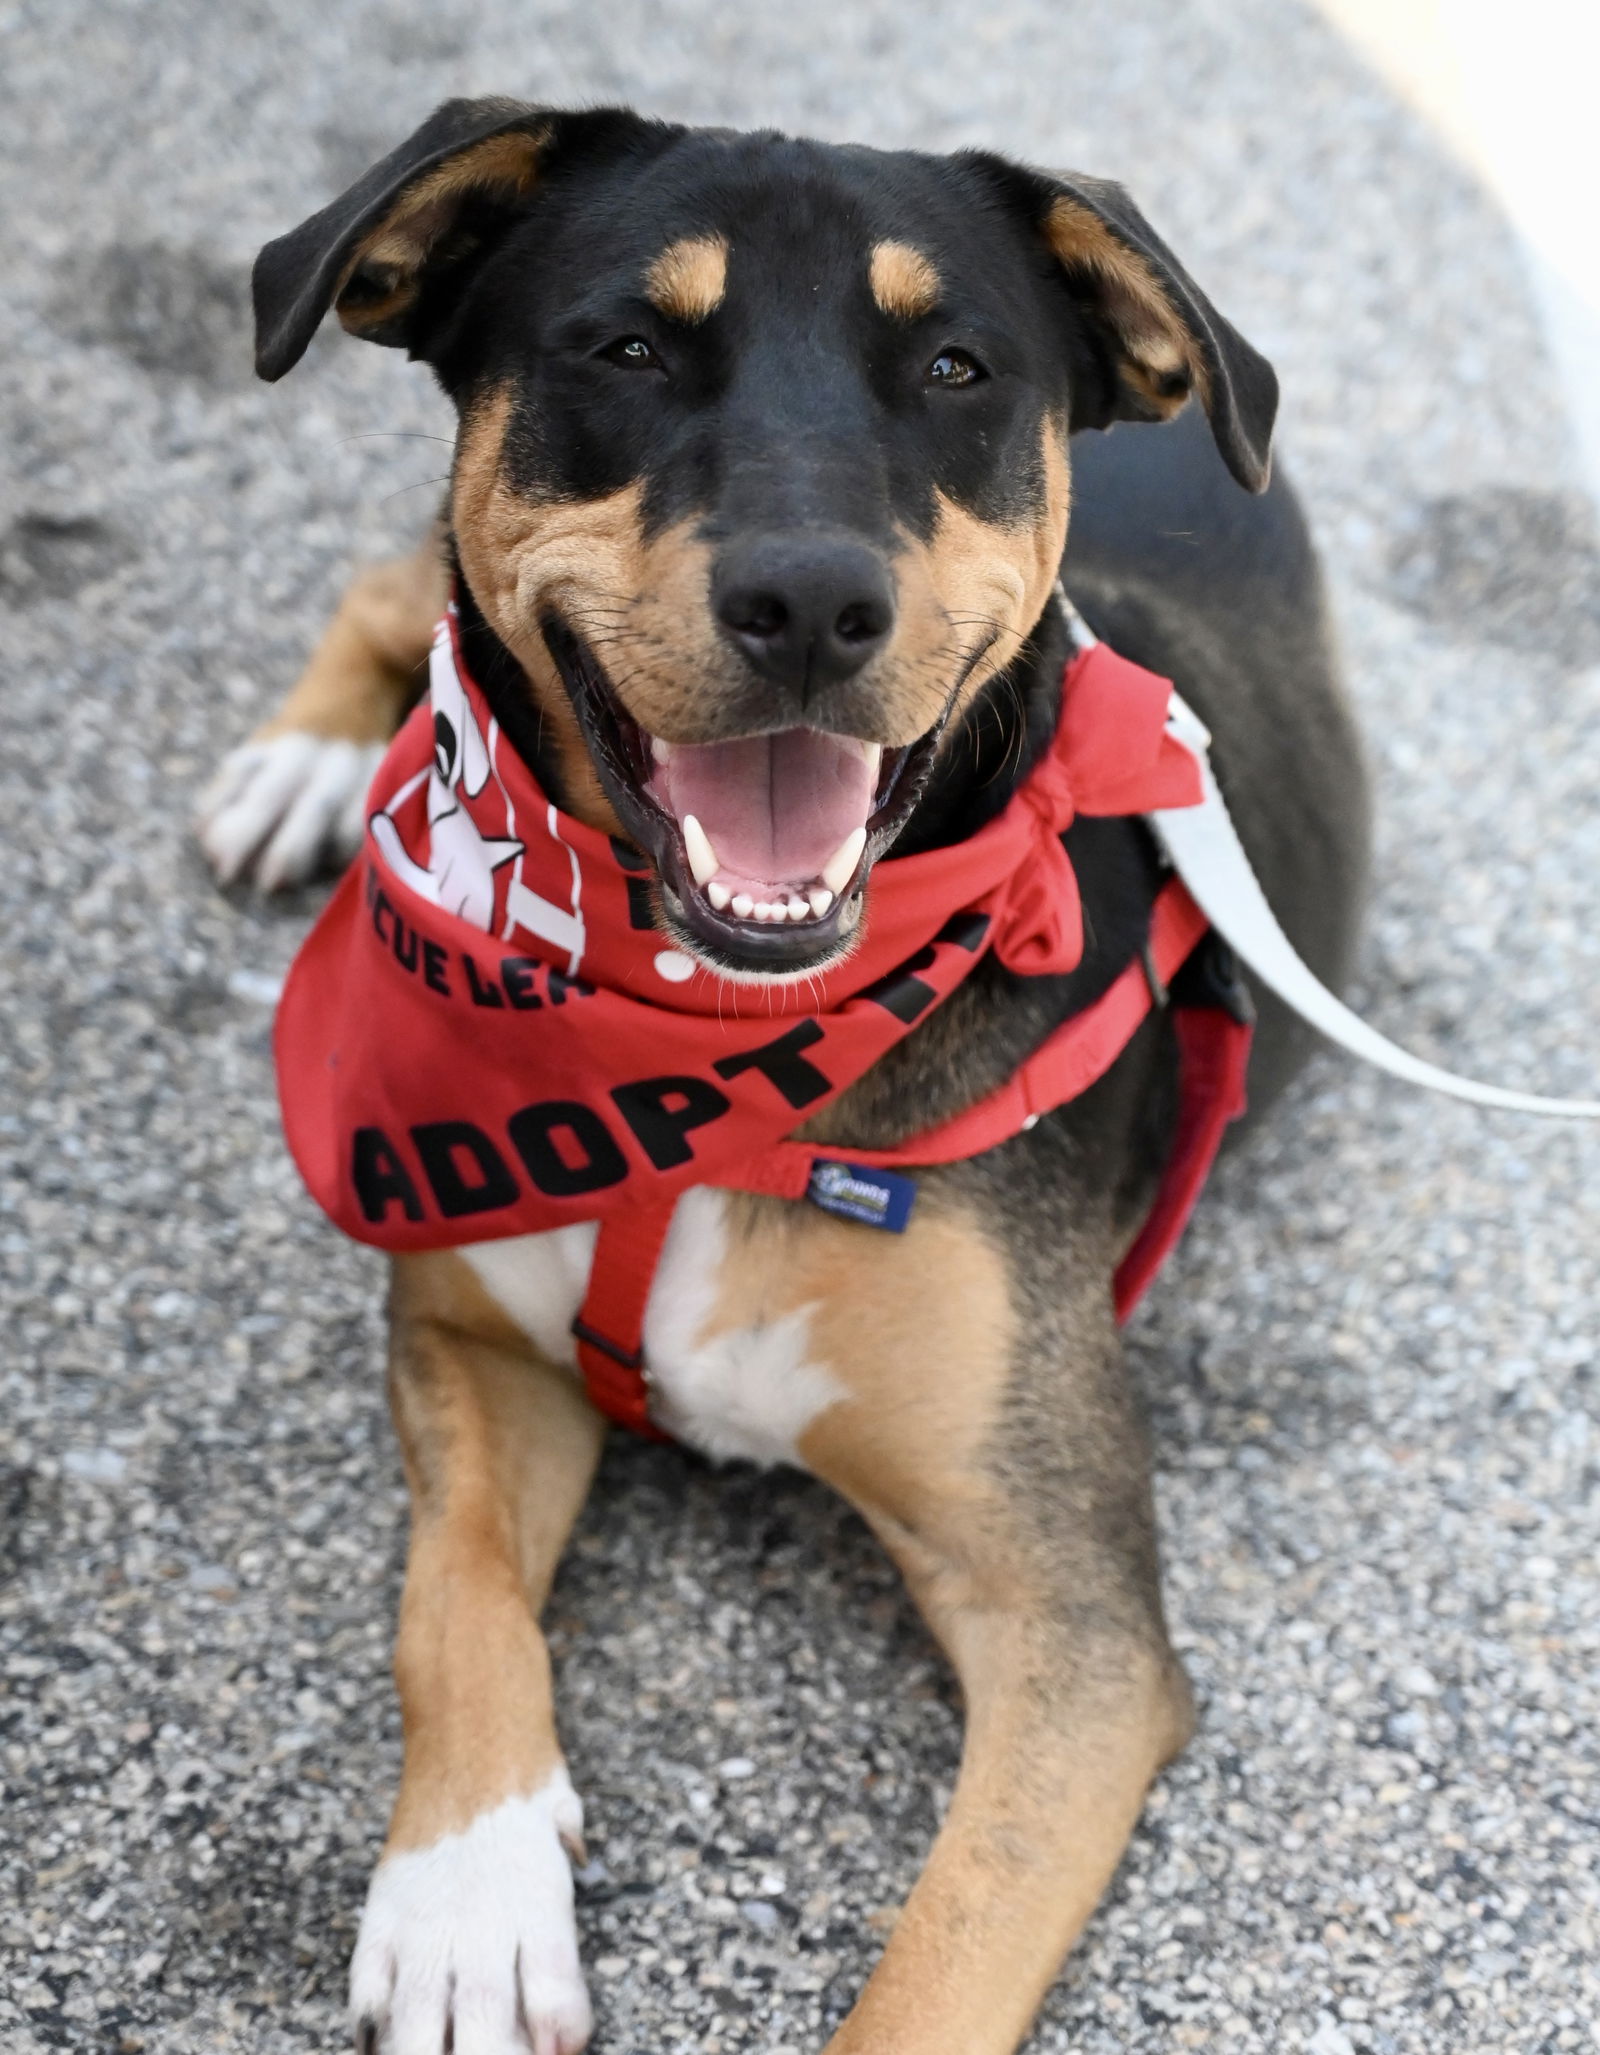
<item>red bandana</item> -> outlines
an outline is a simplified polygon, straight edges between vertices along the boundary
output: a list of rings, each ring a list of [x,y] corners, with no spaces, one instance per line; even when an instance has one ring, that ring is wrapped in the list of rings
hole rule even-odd
[[[461,661],[453,608],[434,642],[429,696],[403,727],[371,786],[367,850],[337,889],[291,969],[275,1029],[279,1084],[288,1142],[313,1197],[347,1234],[393,1251],[438,1248],[533,1232],[664,1203],[693,1183],[800,1194],[823,1152],[784,1139],[860,1077],[960,983],[988,948],[1019,974],[1068,972],[1084,947],[1078,887],[1060,836],[1076,815],[1125,815],[1197,803],[1202,790],[1194,757],[1165,730],[1170,685],[1097,644],[1068,665],[1056,739],[998,817],[960,845],[880,862],[868,885],[864,936],[844,964],[796,984],[748,986],[722,979],[670,945],[650,923],[648,870],[636,852],[558,811],[507,743]],[[849,1154],[849,1162],[952,1160],[1004,1137],[975,1130],[967,1114],[945,1125],[972,1145]],[[1185,897],[1162,930],[1168,976],[1204,928]],[[1012,1134],[1038,1109],[1018,1076],[997,1124]],[[1131,1034],[1136,1017],[1099,1038],[1116,1045],[1074,1058],[1091,1080]]]

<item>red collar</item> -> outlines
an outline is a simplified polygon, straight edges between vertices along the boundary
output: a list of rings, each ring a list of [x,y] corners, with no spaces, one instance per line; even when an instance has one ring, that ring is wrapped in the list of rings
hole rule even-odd
[[[1171,686],[1098,644],[1068,663],[1054,741],[995,820],[956,846],[879,862],[869,879],[863,938],[843,965],[791,986],[744,986],[722,979],[671,947],[651,924],[641,857],[557,810],[507,743],[462,663],[453,608],[434,641],[429,696],[403,727],[370,788],[367,848],[333,895],[292,967],[275,1027],[279,1086],[288,1143],[314,1198],[346,1233],[394,1251],[463,1245],[600,1218],[626,1237],[667,1218],[680,1191],[701,1183],[815,1198],[818,1163],[879,1167],[953,1160],[992,1146],[1100,1076],[1150,1007],[1149,986],[1138,964],[1046,1044],[998,1094],[894,1151],[834,1152],[787,1139],[898,1043],[991,950],[1021,975],[1070,971],[1084,948],[1078,886],[1060,836],[1077,815],[1127,815],[1199,802],[1198,765],[1165,727]],[[1205,927],[1175,881],[1159,901],[1151,939],[1159,978],[1171,977]]]

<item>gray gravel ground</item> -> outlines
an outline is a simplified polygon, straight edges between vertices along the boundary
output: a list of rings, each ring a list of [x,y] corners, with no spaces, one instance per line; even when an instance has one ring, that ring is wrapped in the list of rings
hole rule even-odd
[[[1550,1090],[1591,1089],[1600,1070],[1600,559],[1513,250],[1486,201],[1312,16],[1283,0],[904,0],[816,17],[784,0],[745,4],[311,6],[299,0],[47,0],[0,7],[7,108],[0,206],[0,595],[6,603],[0,902],[5,977],[0,1106],[1,1495],[0,2041],[8,2049],[312,2051],[338,2045],[343,1966],[398,1760],[387,1656],[404,1506],[379,1380],[379,1264],[333,1236],[298,1189],[275,1130],[266,1001],[314,906],[219,898],[185,832],[194,789],[287,683],[352,562],[420,529],[444,461],[441,406],[397,357],[328,339],[286,389],[251,383],[240,309],[247,260],[449,91],[633,99],[665,113],[941,146],[981,141],[1127,178],[1219,301],[1278,362],[1288,393],[1284,442],[1326,545],[1381,798],[1379,888],[1360,1001],[1382,1026],[1436,1059]],[[1333,2055],[1594,2048],[1600,2028],[1596,1343],[1600,1138],[1423,1099],[1322,1057],[1249,1157],[1231,1163],[1131,1344],[1156,1415],[1173,1621],[1206,1706],[1201,1736],[1157,1792],[1112,1896],[1049,2002],[1035,2046],[1062,2055],[1195,2047]],[[924,1849],[957,1761],[957,1713],[944,1671],[871,1541],[816,1487],[617,1444],[552,1606],[565,1731],[595,1832],[581,1911],[606,2050],[814,2051],[857,1985]]]

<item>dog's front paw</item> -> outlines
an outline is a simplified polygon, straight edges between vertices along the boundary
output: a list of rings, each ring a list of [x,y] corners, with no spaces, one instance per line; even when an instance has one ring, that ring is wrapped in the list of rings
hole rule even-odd
[[[228,755],[200,802],[197,819],[199,841],[219,881],[225,885],[246,874],[268,892],[307,881],[324,863],[347,861],[359,847],[364,825],[366,791],[385,746],[293,731],[247,741]]]
[[[373,1876],[351,1969],[351,2016],[360,2055],[577,2055],[588,2041],[592,2015],[579,1963],[567,1850],[581,1847],[582,1808],[563,1769],[531,1797],[510,1800],[479,1816],[465,1831],[384,1859]]]

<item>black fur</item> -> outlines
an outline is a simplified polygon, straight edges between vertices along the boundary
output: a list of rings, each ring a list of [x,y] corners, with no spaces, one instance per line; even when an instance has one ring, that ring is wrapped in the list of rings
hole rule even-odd
[[[929,532],[935,486],[988,520],[1025,514],[1038,493],[1038,422],[1045,406],[1069,409],[1073,427],[1102,426],[1143,411],[1118,380],[1100,298],[1092,282],[1062,270],[1038,232],[1053,197],[1071,195],[1160,278],[1209,371],[1211,422],[1226,463],[1253,489],[1264,485],[1277,389],[1271,369],[1215,310],[1117,185],[1026,171],[979,152],[948,158],[826,145],[774,135],[683,130],[615,109],[559,115],[505,101],[449,102],[335,202],[262,250],[253,275],[259,373],[277,379],[301,357],[356,251],[410,185],[469,146],[512,133],[544,138],[537,183],[516,203],[486,193],[440,236],[404,318],[368,336],[426,359],[453,397],[512,373],[532,432],[512,446],[528,486],[592,497],[643,475],[655,523],[703,512],[715,529],[819,518],[860,533],[882,532],[886,514],[918,535]],[[725,316],[691,332],[664,322],[638,289],[644,269],[667,242],[713,229],[729,236],[735,270]],[[948,292],[932,327],[904,334],[871,304],[859,261],[866,243],[904,239],[932,257]],[[925,357],[941,343],[969,349],[993,374],[930,419],[919,377]],[[636,331],[671,360],[671,393],[650,375],[618,374],[603,346]]]

